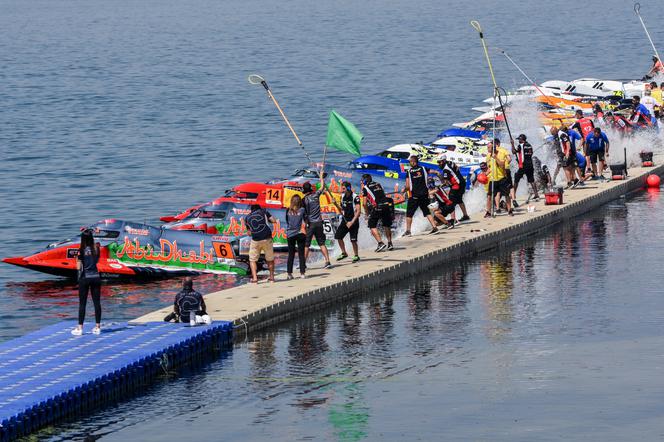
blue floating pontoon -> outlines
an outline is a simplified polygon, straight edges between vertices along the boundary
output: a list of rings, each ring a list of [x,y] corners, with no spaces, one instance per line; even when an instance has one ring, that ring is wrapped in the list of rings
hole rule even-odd
[[[4,442],[25,436],[45,426],[60,422],[134,394],[153,381],[161,373],[202,360],[210,352],[230,346],[232,342],[232,322],[217,322],[207,326],[191,327],[187,324],[159,323],[132,325],[125,323],[105,324],[100,336],[89,333],[82,336],[73,336],[70,332],[75,325],[73,320],[50,326],[13,340],[0,344],[0,441]]]

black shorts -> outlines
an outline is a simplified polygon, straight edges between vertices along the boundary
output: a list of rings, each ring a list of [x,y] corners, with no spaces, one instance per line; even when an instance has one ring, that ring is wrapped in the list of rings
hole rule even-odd
[[[455,211],[455,204],[449,205],[443,205],[439,203],[439,207],[438,211],[444,216],[448,216],[449,215]]]
[[[318,222],[313,222],[308,225],[306,231],[306,237],[305,246],[310,247],[313,238],[315,238],[319,246],[325,245],[326,237],[324,230],[323,222],[322,221]]]
[[[428,196],[420,196],[416,197],[412,197],[407,200],[406,216],[411,219],[419,207],[423,215],[426,216],[430,215],[430,211],[428,207],[430,201]]]
[[[368,228],[372,229],[377,227],[379,221],[383,222],[382,223],[383,227],[387,228],[391,228],[393,220],[392,211],[390,208],[385,208],[381,209],[376,209],[372,210],[368,220]]]
[[[461,188],[459,189],[451,189],[448,196],[451,201],[455,204],[463,204],[463,196],[465,192],[465,188]]]
[[[592,164],[596,164],[599,158],[599,161],[605,161],[605,152],[603,151],[591,151],[589,152],[590,162]]]
[[[576,167],[578,166],[576,156],[570,156],[570,157],[566,159],[563,159],[562,166],[565,167]]]
[[[527,177],[527,182],[530,183],[534,183],[534,168],[522,168],[517,170],[514,177],[514,182],[517,183],[522,179],[524,175]]]
[[[508,196],[511,188],[512,188],[511,179],[507,177],[500,180],[489,184],[489,191],[493,190],[492,195],[495,196],[499,194],[499,193],[504,196]]]
[[[350,234],[350,241],[356,242],[358,238],[359,226],[359,220],[352,224],[350,228],[347,227],[347,221],[342,218],[342,220],[338,227],[334,237],[337,240],[343,240],[347,234]]]

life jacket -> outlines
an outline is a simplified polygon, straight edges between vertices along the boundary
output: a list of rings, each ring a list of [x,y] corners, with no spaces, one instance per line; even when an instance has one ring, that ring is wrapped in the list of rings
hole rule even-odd
[[[584,118],[577,119],[577,123],[578,123],[582,133],[581,134],[584,139],[591,133],[593,132],[594,126],[593,121],[588,118]]]

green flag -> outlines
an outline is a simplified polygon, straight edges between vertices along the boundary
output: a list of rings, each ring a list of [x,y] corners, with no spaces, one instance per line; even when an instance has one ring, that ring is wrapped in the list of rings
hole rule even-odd
[[[359,156],[360,154],[360,144],[363,136],[355,126],[332,109],[329,116],[326,144],[328,147]]]

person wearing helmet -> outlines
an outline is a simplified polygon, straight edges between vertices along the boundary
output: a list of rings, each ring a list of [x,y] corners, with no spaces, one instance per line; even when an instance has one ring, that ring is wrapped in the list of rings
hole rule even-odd
[[[376,252],[381,252],[385,250],[393,250],[391,226],[393,222],[393,202],[385,193],[380,183],[373,181],[371,175],[367,174],[362,174],[362,193],[365,199],[365,216],[369,228],[373,236],[377,242]],[[388,244],[383,243],[378,227],[379,220],[382,224],[383,230]]]

